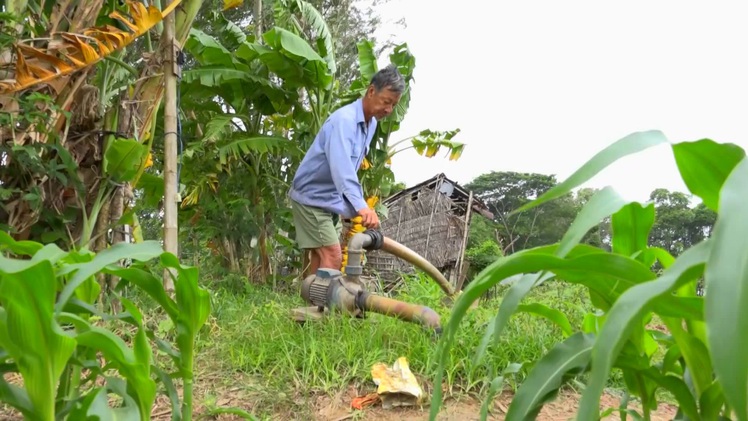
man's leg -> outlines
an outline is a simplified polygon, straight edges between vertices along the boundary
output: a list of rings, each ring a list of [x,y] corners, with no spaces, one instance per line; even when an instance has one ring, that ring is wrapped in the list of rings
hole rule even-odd
[[[340,221],[330,213],[318,208],[302,205],[292,200],[292,209],[296,233],[296,240],[300,248],[305,251],[310,251],[308,270],[304,271],[303,277],[316,273],[318,268],[327,268],[341,270],[342,256],[340,244]]]
[[[316,253],[319,257],[318,265],[314,270],[319,267],[340,270],[342,266],[342,251],[340,243],[340,237],[342,226],[340,219],[337,215],[330,215],[332,226],[332,232],[328,226],[325,235],[326,238],[334,235],[335,242],[330,245],[325,245],[316,249]],[[327,220],[327,214],[325,214],[323,219]],[[328,242],[333,241],[332,239],[325,241]]]

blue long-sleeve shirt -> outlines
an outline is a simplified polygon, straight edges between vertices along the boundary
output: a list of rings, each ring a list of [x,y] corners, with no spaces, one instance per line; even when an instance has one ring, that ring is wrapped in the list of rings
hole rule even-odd
[[[362,100],[358,100],[338,109],[328,117],[299,166],[292,183],[289,195],[293,200],[304,205],[317,207],[350,219],[357,215],[357,211],[367,206],[363,196],[362,188],[357,176],[357,172],[368,150],[377,125],[377,120],[373,116],[367,128],[365,121]]]

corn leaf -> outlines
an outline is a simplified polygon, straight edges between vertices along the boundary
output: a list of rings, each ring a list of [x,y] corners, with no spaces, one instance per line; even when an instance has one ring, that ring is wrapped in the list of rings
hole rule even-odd
[[[600,398],[616,357],[636,325],[633,321],[642,316],[645,311],[653,307],[654,302],[661,297],[665,298],[681,284],[699,276],[702,272],[709,253],[711,244],[703,242],[683,253],[669,269],[660,277],[654,281],[642,283],[631,288],[621,295],[608,312],[606,321],[599,334],[592,351],[592,358],[595,362],[591,370],[590,379],[583,393],[580,404],[579,415],[580,419],[593,419],[598,413]]]
[[[564,313],[556,309],[544,305],[540,303],[531,303],[517,306],[517,312],[522,312],[534,314],[543,317],[557,325],[561,330],[564,336],[568,337],[572,335],[573,331],[570,322]]]
[[[537,362],[533,369],[522,383],[513,399],[506,416],[506,420],[524,420],[535,419],[544,404],[554,399],[563,380],[568,374],[577,374],[586,370],[589,365],[591,352],[594,342],[594,335],[578,332],[557,345]]]
[[[32,256],[42,248],[42,244],[32,241],[18,241],[13,238],[7,233],[3,231],[0,231],[0,251],[4,251],[7,250],[16,255]]]
[[[526,204],[511,212],[510,216],[527,210],[553,199],[560,197],[589,180],[605,168],[623,157],[637,153],[654,146],[669,142],[663,133],[657,130],[633,133],[621,139],[599,152],[565,180],[552,188],[533,201]]]
[[[210,297],[207,291],[199,287],[198,282],[198,269],[194,267],[187,267],[180,264],[178,259],[173,255],[169,253],[163,253],[161,256],[161,262],[166,267],[176,269],[179,275],[178,280],[175,284],[176,301],[180,316],[186,324],[186,326],[193,335],[205,324],[210,313]],[[180,344],[180,349],[183,349]]]
[[[84,420],[91,419],[125,421],[136,421],[141,419],[137,406],[132,397],[127,394],[123,397],[126,405],[116,408],[112,408],[109,404],[108,387],[101,387],[91,390],[81,402],[71,412],[68,419],[79,419]]]
[[[133,284],[154,299],[170,318],[176,319],[178,315],[178,310],[175,303],[167,294],[163,286],[162,280],[150,273],[141,269],[132,267],[128,268],[109,267],[102,270],[102,272],[120,277],[121,279],[117,289],[123,288],[129,283]]]
[[[82,284],[88,280],[95,282],[92,277],[97,273],[108,266],[127,258],[137,261],[147,261],[159,256],[164,252],[159,241],[150,240],[136,244],[122,242],[115,245],[98,253],[92,261],[88,262],[69,265],[58,271],[58,275],[74,272],[71,278],[63,288],[55,306],[55,311],[59,313],[64,308],[68,301]]]
[[[722,187],[719,199],[719,214],[710,240],[714,243],[705,274],[706,287],[705,306],[709,349],[716,374],[721,383],[727,403],[735,412],[737,420],[748,420],[748,340],[745,334],[748,330],[748,234],[748,200],[748,159],[744,158],[728,176]]]
[[[68,360],[74,351],[76,340],[64,333],[55,320],[52,310],[56,291],[56,280],[53,268],[49,261],[23,261],[18,265],[8,265],[9,259],[0,256],[0,271],[3,275],[0,284],[0,302],[4,310],[0,324],[0,344],[16,362],[24,381],[24,385],[34,412],[33,419],[51,421],[55,419],[55,399],[57,384]],[[16,398],[23,397],[15,393]]]
[[[7,382],[4,377],[0,376],[0,401],[6,403],[21,412],[26,419],[33,419],[34,415],[34,408],[26,390]],[[4,310],[0,309],[0,320],[4,324],[6,320],[6,315]]]
[[[704,139],[694,142],[683,142],[675,144],[672,147],[676,163],[684,182],[690,191],[701,198],[706,206],[715,211],[718,209],[720,189],[728,176],[735,167],[745,156],[745,151],[737,145],[728,143],[721,144],[708,139]]]
[[[654,223],[655,217],[655,210],[653,202],[645,205],[635,202],[628,204],[613,215],[611,219],[612,237],[612,251],[626,256],[631,256],[635,253],[647,249],[649,233]]]
[[[82,346],[87,346],[100,352],[113,367],[117,368],[119,372],[127,381],[130,386],[124,396],[130,395],[136,401],[141,419],[150,419],[151,410],[156,394],[156,385],[154,380],[150,378],[150,352],[141,351],[136,352],[129,348],[121,338],[110,331],[99,327],[91,326],[90,330],[79,333],[77,337],[78,343]],[[136,335],[136,347],[142,347],[142,339],[138,340]],[[146,360],[140,359],[147,355]]]
[[[588,231],[602,219],[621,208],[625,202],[612,188],[605,188],[594,195],[582,209],[561,241],[559,247],[555,251],[556,256],[562,257],[569,253],[573,247],[577,245]],[[506,297],[502,302],[496,316],[490,324],[476,352],[476,362],[482,359],[488,346],[492,333],[494,342],[498,341],[503,330],[510,317],[514,314],[520,302],[533,286],[543,282],[553,276],[546,273],[538,275],[525,275],[521,280],[511,287]],[[488,281],[493,279],[480,276],[469,285]],[[453,311],[453,317],[461,318],[463,314]],[[502,279],[495,279],[496,283]],[[450,326],[453,321],[450,317]],[[470,287],[465,290],[467,294]]]

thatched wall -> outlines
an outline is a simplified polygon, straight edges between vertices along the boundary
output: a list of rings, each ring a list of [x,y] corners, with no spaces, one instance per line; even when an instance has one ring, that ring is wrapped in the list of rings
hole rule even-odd
[[[442,270],[447,269],[456,262],[459,256],[465,225],[462,218],[452,213],[453,203],[448,197],[431,189],[424,188],[414,193],[417,197],[413,201],[413,195],[407,195],[389,205],[388,218],[382,222],[381,230],[384,235],[406,246],[427,259],[436,267]],[[366,272],[385,278],[391,278],[399,272],[411,273],[415,269],[408,263],[383,252],[372,251],[366,253],[367,261],[364,268]]]

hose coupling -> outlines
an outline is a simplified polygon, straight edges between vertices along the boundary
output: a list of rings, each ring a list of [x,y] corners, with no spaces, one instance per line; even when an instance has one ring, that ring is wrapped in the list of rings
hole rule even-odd
[[[384,236],[381,231],[377,230],[370,230],[368,229],[362,233],[368,235],[371,239],[368,245],[363,247],[366,251],[378,250],[382,248],[384,243]]]

